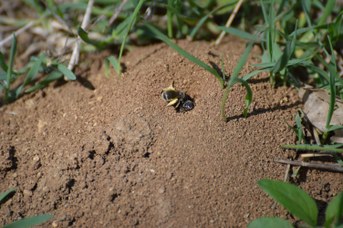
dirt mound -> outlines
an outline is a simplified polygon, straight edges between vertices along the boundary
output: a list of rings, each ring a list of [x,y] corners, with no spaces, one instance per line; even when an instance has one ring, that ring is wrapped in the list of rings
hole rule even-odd
[[[124,59],[126,70],[121,80],[116,77],[105,78],[101,67],[102,55],[84,61],[83,65],[91,65],[91,70],[80,72],[80,80],[62,85],[58,83],[34,95],[24,97],[16,103],[0,108],[0,160],[0,192],[14,187],[18,192],[0,208],[0,224],[8,223],[22,217],[44,213],[53,213],[53,226],[102,227],[136,226],[148,227],[165,226],[169,227],[192,226],[243,226],[257,217],[274,215],[285,217],[286,213],[274,204],[258,187],[256,183],[261,178],[283,179],[285,167],[273,162],[273,158],[287,158],[287,153],[279,148],[279,144],[295,142],[295,136],[286,123],[293,125],[293,117],[300,104],[295,91],[286,87],[272,89],[264,76],[251,81],[254,97],[250,116],[246,119],[241,116],[244,105],[245,89],[237,85],[230,94],[227,106],[228,123],[224,123],[220,117],[219,106],[222,93],[218,82],[212,75],[180,56],[163,44],[159,44],[132,50]],[[244,48],[244,43],[237,40],[228,40],[218,48],[210,47],[209,43],[179,41],[180,45],[207,63],[212,62],[220,65],[220,58],[224,61],[227,73],[231,73]],[[328,201],[342,188],[341,175],[309,170],[301,186],[318,200]],[[166,107],[166,102],[161,99],[161,90],[173,83],[176,88],[187,92],[195,101],[195,108],[189,112],[177,113],[173,107]]]

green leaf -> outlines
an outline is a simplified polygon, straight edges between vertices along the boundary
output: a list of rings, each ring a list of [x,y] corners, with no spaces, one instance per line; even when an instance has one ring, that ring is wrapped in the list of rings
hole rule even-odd
[[[287,65],[295,49],[296,33],[292,38],[291,40],[287,41],[286,46],[283,53],[278,60],[274,66],[272,71],[274,74],[283,70]]]
[[[249,224],[248,223],[248,228],[286,228],[290,228],[294,227],[287,221],[280,218],[260,218],[253,221]]]
[[[242,79],[240,78],[236,79],[246,88],[246,92],[247,92],[245,99],[245,108],[243,112],[243,116],[246,117],[247,117],[249,109],[250,109],[250,104],[251,106],[253,94],[251,89],[248,83]]]
[[[27,93],[35,92],[36,91],[45,87],[50,83],[53,81],[55,81],[61,78],[64,75],[59,71],[56,70],[50,73],[41,81],[37,83],[33,86],[25,91]]]
[[[296,123],[296,131],[297,137],[298,139],[297,144],[301,144],[302,141],[304,136],[303,133],[302,126],[303,128],[302,124],[302,120],[299,114],[299,111],[296,115],[295,119]]]
[[[227,86],[224,92],[222,97],[221,110],[221,114],[222,118],[226,121],[225,109],[225,105],[228,97],[228,95],[233,85],[239,82],[244,86],[245,86],[247,93],[245,100],[246,100],[245,107],[243,114],[246,118],[248,110],[252,100],[252,91],[250,87],[246,81],[238,77],[241,70],[245,64],[248,58],[250,53],[253,46],[253,42],[249,42],[244,52],[240,58],[235,68],[234,69]]]
[[[90,38],[89,37],[87,32],[85,31],[80,27],[78,29],[78,34],[83,41],[96,47],[99,49],[102,49],[111,42],[111,37],[109,40],[103,41],[97,41]]]
[[[42,214],[44,215],[40,215],[31,217],[24,218],[20,220],[14,222],[10,224],[4,226],[4,228],[17,228],[30,227],[41,224],[51,219],[53,216],[49,214]]]
[[[4,99],[5,103],[8,103],[12,97],[11,94],[10,88],[12,80],[13,68],[14,60],[16,52],[17,42],[16,37],[13,33],[12,43],[10,53],[10,58],[7,71],[6,80],[4,85],[5,93]]]
[[[3,71],[7,72],[8,68],[8,67],[5,61],[5,58],[2,52],[0,52],[0,67]]]
[[[272,180],[268,180],[260,180],[258,183],[259,186],[275,200],[287,209],[291,213],[308,224],[312,226],[316,226],[317,222],[318,210],[315,202],[308,194],[298,187],[291,184],[280,181]]]
[[[194,38],[196,34],[202,26],[208,19],[211,16],[218,11],[233,5],[237,3],[235,2],[230,2],[232,3],[227,3],[222,5],[218,7],[217,7],[204,16],[199,20],[198,21],[196,25],[192,30],[190,34],[190,36],[192,39]]]
[[[139,0],[139,2],[135,8],[135,9],[132,15],[131,14],[131,19],[123,38],[123,40],[120,49],[118,60],[120,63],[123,53],[124,49],[128,35],[135,21],[140,10],[142,6],[145,1],[146,0]]]
[[[327,130],[330,126],[330,124],[334,110],[335,103],[336,97],[336,88],[335,81],[337,76],[338,78],[337,71],[336,60],[335,56],[331,42],[330,38],[328,37],[331,53],[331,57],[330,62],[328,66],[329,74],[329,79],[330,95],[330,99],[329,108],[326,121],[326,128]]]
[[[157,29],[151,25],[147,24],[145,24],[145,26],[147,29],[149,31],[158,39],[163,41],[164,42],[169,46],[172,48],[181,55],[186,58],[190,61],[196,64],[209,72],[215,76],[219,81],[222,87],[224,86],[224,81],[221,76],[217,73],[218,72],[202,61],[186,51],[179,46],[173,42],[166,36]]]
[[[7,195],[9,195],[15,192],[16,190],[13,188],[9,189],[8,191],[1,193],[0,194],[0,203],[2,203],[5,198],[9,196]]]
[[[343,153],[343,149],[340,149],[333,145],[325,146],[316,145],[308,144],[301,144],[297,145],[289,144],[285,144],[280,146],[285,149],[295,149],[301,151],[319,151],[326,152],[339,153]]]
[[[26,77],[23,84],[21,85],[15,90],[16,98],[18,98],[21,94],[26,85],[27,85],[32,82],[33,78],[34,80],[38,74],[42,64],[43,60],[45,57],[44,55],[40,55],[39,57],[34,60],[33,64],[30,69],[26,76]]]
[[[257,70],[253,71],[246,75],[241,78],[246,81],[247,81],[254,76],[261,73],[267,71],[264,69],[260,69],[262,70]]]
[[[343,192],[340,193],[330,201],[326,210],[325,223],[325,227],[332,227],[332,225],[339,225],[343,225]]]
[[[113,56],[109,56],[107,59],[114,69],[118,75],[119,75],[121,71],[121,67],[119,61]]]
[[[238,37],[249,41],[259,42],[264,41],[264,40],[260,38],[256,35],[251,34],[247,32],[240,30],[236,28],[230,27],[228,28],[224,26],[218,26],[218,30],[219,29],[225,32]]]
[[[173,38],[173,13],[171,9],[175,7],[173,7],[174,3],[174,0],[168,0],[167,3],[168,1],[167,16],[167,24],[168,36],[169,38]]]
[[[335,6],[336,0],[328,0],[326,3],[326,5],[322,14],[319,20],[318,24],[320,25],[325,24],[328,17],[329,17],[333,10]]]
[[[331,125],[327,128],[327,132],[329,132],[343,129],[343,126],[341,125]]]
[[[65,75],[65,77],[69,80],[76,80],[76,78],[75,74],[64,65],[62,64],[58,64],[57,67],[60,72]]]

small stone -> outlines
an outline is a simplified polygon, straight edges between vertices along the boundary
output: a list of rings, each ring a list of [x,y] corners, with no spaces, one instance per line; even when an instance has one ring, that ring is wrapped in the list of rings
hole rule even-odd
[[[33,161],[37,161],[36,162],[40,160],[40,159],[38,155],[37,155],[33,157]]]
[[[52,223],[52,227],[58,227],[58,225],[57,221],[53,221]]]
[[[165,192],[165,188],[164,187],[160,187],[162,188],[159,188],[158,192],[161,194],[163,194]]]
[[[152,173],[155,173],[155,170],[153,169],[148,170]]]
[[[28,190],[24,189],[26,190],[23,190],[23,194],[26,196],[32,196],[32,191]]]

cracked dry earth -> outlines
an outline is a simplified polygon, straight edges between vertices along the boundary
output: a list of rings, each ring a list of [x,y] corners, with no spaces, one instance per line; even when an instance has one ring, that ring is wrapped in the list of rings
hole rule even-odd
[[[13,187],[18,191],[0,207],[0,224],[5,224],[23,217],[45,213],[52,213],[54,218],[42,227],[132,227],[212,227],[245,226],[252,220],[261,216],[278,216],[289,218],[285,211],[278,206],[257,186],[257,181],[262,178],[283,179],[286,167],[272,161],[276,158],[288,158],[293,152],[280,149],[280,144],[295,142],[295,135],[287,124],[293,125],[293,118],[300,105],[295,89],[283,87],[273,89],[264,75],[250,81],[255,97],[248,118],[242,118],[245,92],[241,86],[235,86],[229,96],[226,109],[229,120],[226,124],[220,117],[219,108],[222,93],[219,84],[212,75],[180,56],[163,44],[157,44],[145,47],[137,47],[124,57],[126,71],[120,80],[113,72],[110,78],[106,78],[101,63],[106,53],[95,54],[81,63],[77,81],[65,83],[58,82],[33,95],[27,95],[14,103],[0,108],[0,192]],[[234,39],[227,39],[219,48],[212,47],[206,42],[177,42],[184,48],[207,63],[213,62],[219,64],[222,57],[227,72],[231,73],[244,48],[244,42]],[[320,202],[327,202],[342,189],[342,174],[313,170],[307,170],[299,186]],[[172,83],[179,89],[185,91],[195,99],[195,109],[185,113],[178,113],[171,107],[167,107],[160,95],[162,89]],[[258,61],[253,53],[250,63]],[[242,73],[252,70],[247,66]]]

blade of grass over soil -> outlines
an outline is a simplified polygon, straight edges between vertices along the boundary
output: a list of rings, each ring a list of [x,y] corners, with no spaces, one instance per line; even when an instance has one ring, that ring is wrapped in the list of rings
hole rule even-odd
[[[11,100],[10,91],[11,82],[12,82],[13,69],[15,54],[16,54],[17,44],[16,36],[14,34],[13,36],[12,43],[10,51],[10,57],[7,71],[7,75],[5,85],[5,90],[4,99],[5,103],[7,103]]]
[[[343,148],[340,149],[333,145],[323,146],[308,144],[301,144],[297,145],[289,144],[285,144],[280,146],[285,149],[293,149],[301,151],[316,151],[332,153],[343,153]]]
[[[341,192],[335,197],[331,200],[326,209],[325,218],[325,227],[332,227],[333,224],[335,228],[340,226],[338,225],[342,225],[343,213],[343,192]],[[341,220],[341,224],[340,222]]]
[[[218,30],[219,29],[227,33],[238,37],[249,41],[259,42],[264,41],[264,40],[260,38],[256,35],[251,34],[249,33],[236,28],[230,27],[228,28],[224,26],[218,26]]]
[[[224,87],[224,81],[217,71],[204,62],[194,56],[183,49],[172,41],[166,36],[161,32],[153,26],[147,23],[146,22],[145,26],[154,36],[156,38],[164,42],[170,47],[172,48],[181,55],[186,58],[190,61],[201,67],[209,72],[217,78],[222,88]]]
[[[22,219],[14,222],[10,224],[4,226],[3,228],[17,228],[28,227],[32,227],[43,223],[46,222],[52,218],[53,216],[49,214],[45,214],[41,215],[24,218]]]
[[[279,218],[260,218],[255,220],[248,225],[248,228],[286,228],[293,228],[292,224],[290,223],[286,220]]]
[[[308,224],[312,226],[317,226],[317,221],[318,211],[317,206],[315,202],[308,194],[298,187],[291,184],[279,181],[273,180],[267,180],[266,179],[258,181],[258,184],[263,190],[295,216],[299,218]]]
[[[336,99],[336,88],[335,81],[336,83],[336,78],[339,78],[337,71],[336,60],[335,54],[333,49],[331,41],[329,35],[328,37],[328,41],[330,48],[331,55],[330,62],[327,67],[329,72],[329,83],[330,99],[329,108],[326,121],[326,127],[327,131],[330,127],[330,123],[334,112],[335,103]],[[324,138],[325,140],[328,136],[328,134],[326,133],[324,133]]]
[[[3,203],[4,200],[11,194],[15,193],[16,190],[13,188],[10,189],[5,192],[0,193],[0,204]]]
[[[137,18],[137,16],[142,6],[145,1],[146,0],[139,0],[139,1],[132,15],[130,16],[131,18],[130,22],[124,35],[118,58],[119,63],[120,62],[122,57],[126,42],[128,35],[134,23]],[[121,73],[121,71],[119,75],[120,77]]]
[[[118,77],[121,71],[121,67],[119,62],[114,56],[110,56],[108,57],[107,58],[108,62],[111,64],[115,71],[118,75]]]
[[[200,19],[194,27],[191,32],[189,36],[191,39],[192,40],[193,40],[197,33],[204,24],[208,19],[211,16],[218,11],[219,11],[223,9],[233,5],[237,3],[233,2],[230,2],[232,3],[225,4],[218,7],[214,9]],[[217,28],[222,28],[220,27],[227,28],[224,26],[220,26]]]
[[[253,94],[251,89],[247,82],[243,79],[242,78],[238,78],[239,74],[243,67],[246,63],[253,46],[253,42],[249,42],[244,52],[240,58],[235,68],[234,69],[227,86],[224,92],[222,97],[221,110],[221,114],[222,118],[226,121],[227,119],[225,113],[225,107],[229,93],[231,89],[235,84],[239,82],[240,83],[246,88],[247,94],[245,100],[245,108],[243,112],[243,114],[246,118],[251,103]]]
[[[62,64],[58,64],[57,67],[60,72],[69,80],[76,80],[76,78],[75,74],[64,65]]]

